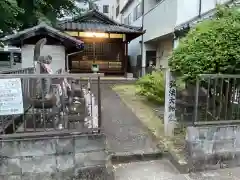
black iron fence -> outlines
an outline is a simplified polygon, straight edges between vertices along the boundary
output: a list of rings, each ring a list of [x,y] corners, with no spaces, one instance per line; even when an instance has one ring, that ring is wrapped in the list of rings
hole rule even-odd
[[[203,75],[199,75],[196,81],[196,85],[190,85],[186,88],[185,95],[187,94],[195,98],[189,98],[188,104],[184,107],[189,107],[191,103],[191,108],[188,112],[190,113],[190,118],[192,125],[188,126],[186,132],[186,151],[189,166],[191,170],[199,170],[210,169],[240,166],[239,156],[240,158],[240,128],[239,124],[240,116],[239,90],[240,90],[239,82],[240,75],[205,74]]]
[[[204,74],[206,75],[200,75],[196,83],[195,107],[195,113],[194,120],[195,124],[218,124],[225,123],[229,124],[234,123],[240,123],[240,84],[240,75],[225,75],[215,74],[217,75],[209,74],[210,75]]]
[[[33,74],[33,68],[28,68],[23,70],[4,71],[0,76],[0,86],[2,86],[0,94],[1,104],[3,99],[7,94],[3,94],[4,89],[3,83],[8,84],[15,81],[20,82],[20,86],[23,105],[23,113],[16,113],[0,116],[0,177],[3,179],[88,179],[107,179],[112,177],[111,170],[105,167],[108,162],[108,155],[105,150],[106,146],[106,137],[100,132],[101,126],[101,97],[100,80],[101,74],[63,74],[59,69],[58,74],[43,74],[39,75]],[[6,109],[3,104],[0,108],[1,113]],[[41,91],[46,88],[50,90],[45,94],[46,91]],[[14,110],[15,106],[10,106],[10,110]],[[13,93],[17,91],[10,91],[9,94]],[[94,78],[94,86],[92,80]]]
[[[18,135],[26,133],[38,132],[53,133],[60,132],[77,131],[78,133],[85,132],[89,133],[92,132],[99,132],[101,124],[101,109],[100,74],[50,74],[42,74],[38,75],[34,74],[0,74],[0,79],[7,79],[11,80],[15,79],[19,79],[21,83],[21,87],[24,112],[21,114],[7,115],[3,115],[0,117],[1,123],[1,132],[4,136],[8,136],[13,133]],[[92,90],[90,78],[97,78],[97,90]],[[49,91],[46,95],[44,90],[49,84]],[[11,111],[18,111],[12,107]],[[81,83],[84,77],[84,81],[88,83]]]

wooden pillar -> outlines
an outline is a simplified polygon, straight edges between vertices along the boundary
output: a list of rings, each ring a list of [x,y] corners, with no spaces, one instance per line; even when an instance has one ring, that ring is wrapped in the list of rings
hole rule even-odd
[[[124,75],[126,76],[127,75],[128,61],[128,43],[126,40],[124,44],[125,48],[124,46],[125,51],[124,56]]]

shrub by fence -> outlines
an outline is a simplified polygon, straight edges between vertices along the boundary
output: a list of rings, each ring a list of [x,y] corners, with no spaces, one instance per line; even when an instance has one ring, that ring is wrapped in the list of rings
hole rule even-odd
[[[138,87],[137,93],[140,95],[145,97],[150,101],[160,104],[164,104],[165,90],[165,86],[164,73],[161,71],[155,71],[140,78],[136,83]]]

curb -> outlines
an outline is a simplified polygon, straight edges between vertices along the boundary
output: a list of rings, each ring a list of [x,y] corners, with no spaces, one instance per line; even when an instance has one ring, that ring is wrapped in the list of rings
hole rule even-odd
[[[132,162],[141,161],[145,161],[161,159],[163,158],[163,155],[164,153],[160,151],[159,152],[147,153],[118,153],[110,155],[112,157],[110,157],[112,164],[116,164]]]
[[[133,84],[137,81],[135,80],[111,80],[107,79],[103,80],[101,78],[100,84],[107,84],[111,85],[120,84]],[[91,84],[96,84],[99,82],[96,80],[92,79]],[[82,83],[86,83],[89,81],[87,80],[81,80]]]
[[[185,174],[189,173],[189,168],[187,162],[180,162],[176,156],[171,152],[169,152],[169,151],[165,153],[164,157],[169,160],[172,164],[180,173],[181,174]]]
[[[180,173],[181,174],[185,174],[189,173],[188,166],[189,165],[185,162],[179,162],[179,161],[175,155],[170,152],[158,151],[157,152],[147,153],[127,153],[129,152],[123,153],[118,153],[110,155],[109,159],[110,159],[112,165],[116,164],[133,162],[144,161],[148,161],[162,159],[164,158],[169,160],[173,165]]]

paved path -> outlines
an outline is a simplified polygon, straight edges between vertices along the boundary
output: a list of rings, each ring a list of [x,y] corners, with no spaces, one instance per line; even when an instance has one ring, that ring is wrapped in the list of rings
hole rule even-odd
[[[142,124],[141,122],[129,108],[123,103],[118,95],[111,89],[111,85],[105,84],[101,84],[102,108],[102,121],[103,131],[106,135],[108,139],[108,145],[111,151],[118,153],[126,153],[124,152],[133,153],[149,153],[158,151],[157,145],[151,138],[148,133],[146,128]],[[93,92],[97,92],[94,89]]]
[[[114,167],[115,173],[115,180],[169,180],[173,177],[174,177],[180,174],[179,173],[172,165],[168,160],[162,159],[164,160],[148,161],[140,162],[136,162],[124,164],[115,165]],[[183,180],[181,179],[174,179],[177,180]]]
[[[201,172],[193,174],[179,174],[179,173],[172,165],[168,160],[163,159],[161,160],[150,161],[140,162],[135,162],[124,164],[120,164],[115,166],[115,180],[240,180],[240,168],[222,169],[211,171]]]

